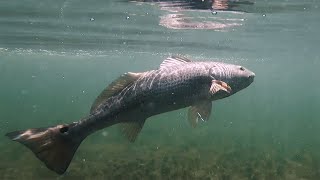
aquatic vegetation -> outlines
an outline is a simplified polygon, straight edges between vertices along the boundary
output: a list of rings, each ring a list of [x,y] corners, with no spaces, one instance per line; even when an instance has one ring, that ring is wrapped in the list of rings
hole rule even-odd
[[[84,144],[77,154],[74,161],[71,165],[66,174],[60,177],[62,179],[103,179],[107,177],[111,179],[206,179],[219,179],[223,180],[234,179],[248,179],[252,180],[259,179],[315,179],[319,178],[319,157],[317,157],[315,152],[307,151],[292,153],[285,155],[271,146],[255,145],[249,148],[245,148],[235,145],[231,142],[223,147],[228,151],[218,151],[213,147],[208,147],[202,148],[186,146],[166,146],[156,147],[148,145],[136,145],[128,143],[112,141],[111,143],[106,144],[90,141],[98,137],[94,137]],[[6,164],[0,163],[0,179],[14,179],[20,177],[27,179],[54,179],[58,176],[48,170],[34,158],[29,151],[25,151],[25,153],[19,156],[11,156],[5,160]],[[14,152],[2,152],[0,155],[3,156],[16,153],[18,147],[14,147]]]

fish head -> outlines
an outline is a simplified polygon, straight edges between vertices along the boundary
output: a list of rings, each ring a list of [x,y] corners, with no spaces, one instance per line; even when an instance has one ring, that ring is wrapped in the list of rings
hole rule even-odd
[[[231,88],[230,92],[226,93],[226,96],[234,94],[247,87],[254,81],[255,73],[244,67],[239,65],[220,63],[212,63],[209,72],[210,75],[213,80],[218,80],[224,82]]]

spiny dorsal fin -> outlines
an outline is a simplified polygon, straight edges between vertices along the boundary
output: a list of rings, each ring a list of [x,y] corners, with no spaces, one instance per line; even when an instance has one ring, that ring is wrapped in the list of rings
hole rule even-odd
[[[121,123],[120,126],[120,130],[123,135],[127,137],[130,142],[134,142],[142,128],[145,122],[145,119],[143,120],[131,122]]]
[[[129,72],[122,75],[121,76],[106,87],[95,100],[91,107],[90,112],[91,113],[103,102],[107,99],[114,95],[115,95],[141,77],[144,73],[135,73]]]
[[[199,121],[199,120],[206,121],[210,118],[210,116],[212,108],[212,102],[210,101],[201,101],[190,107],[188,111],[188,120],[191,125],[194,129]]]
[[[185,63],[191,62],[191,60],[184,57],[176,56],[172,56],[167,58],[160,64],[160,69],[173,66],[183,65]]]

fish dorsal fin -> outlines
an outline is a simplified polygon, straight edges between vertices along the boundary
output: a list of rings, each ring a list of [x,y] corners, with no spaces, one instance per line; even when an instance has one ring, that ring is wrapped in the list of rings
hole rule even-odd
[[[107,99],[115,95],[128,86],[138,79],[144,74],[142,73],[135,73],[129,72],[122,75],[121,76],[106,87],[95,100],[91,107],[91,108],[90,112],[92,113],[99,105]]]
[[[202,101],[198,102],[189,108],[188,113],[188,120],[192,127],[196,127],[199,121],[200,120],[204,121],[208,121],[208,120],[210,117],[211,112],[212,108],[212,102],[208,100],[209,101]]]
[[[120,130],[122,134],[126,137],[127,137],[130,142],[134,142],[136,139],[143,126],[145,122],[145,118],[144,120],[129,122],[121,123],[120,126]]]
[[[162,69],[168,67],[183,65],[185,63],[191,62],[191,60],[184,57],[176,56],[172,56],[167,58],[160,64],[160,69]]]

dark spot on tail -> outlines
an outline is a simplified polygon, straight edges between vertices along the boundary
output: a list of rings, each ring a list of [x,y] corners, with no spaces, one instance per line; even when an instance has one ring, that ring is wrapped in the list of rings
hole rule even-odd
[[[65,127],[60,128],[60,133],[64,133],[63,134],[68,132],[69,128],[68,126],[63,126]]]

